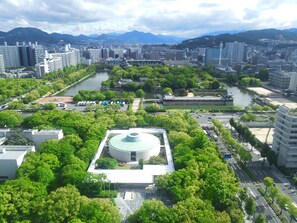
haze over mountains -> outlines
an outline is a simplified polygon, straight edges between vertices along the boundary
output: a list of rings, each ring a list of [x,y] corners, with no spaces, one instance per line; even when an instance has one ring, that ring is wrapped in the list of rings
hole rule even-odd
[[[157,35],[141,32],[135,30],[121,34],[117,33],[105,34],[93,34],[88,36],[84,35],[75,36],[68,34],[52,33],[50,34],[39,29],[35,28],[16,28],[7,32],[0,32],[0,41],[6,40],[8,44],[14,45],[17,42],[36,42],[47,45],[56,44],[62,39],[65,43],[78,44],[88,44],[92,43],[101,44],[178,44],[177,47],[182,48],[209,47],[217,46],[222,41],[223,43],[236,41],[240,42],[244,42],[248,44],[259,44],[259,39],[274,39],[276,40],[282,38],[288,40],[297,41],[297,28],[293,28],[284,30],[270,29],[243,31],[231,31],[224,33],[221,31],[214,33],[205,35],[195,38],[186,40],[183,38],[173,36]]]
[[[185,39],[173,36],[155,35],[151,33],[147,33],[136,31],[136,30],[129,32],[121,34],[100,34],[102,35],[93,34],[89,36],[83,35],[75,36],[68,34],[52,33],[50,34],[39,29],[35,28],[23,28],[19,27],[7,32],[0,32],[0,38],[4,37],[8,44],[15,44],[15,42],[30,42],[28,41],[34,42],[36,41],[43,44],[57,44],[60,40],[64,40],[64,42],[74,44],[88,44],[94,42],[101,44],[125,44],[123,43],[132,44],[169,44],[175,44],[180,42]]]

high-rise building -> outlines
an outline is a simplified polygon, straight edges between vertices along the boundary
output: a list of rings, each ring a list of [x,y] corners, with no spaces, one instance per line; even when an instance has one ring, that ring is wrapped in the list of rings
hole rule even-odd
[[[245,61],[245,46],[246,44],[242,42],[227,42],[226,44],[227,56],[230,60],[230,63],[233,64],[237,63],[241,63]]]
[[[94,63],[98,63],[102,58],[102,49],[89,49],[89,52],[90,58],[93,64]]]
[[[50,58],[61,58],[62,60],[62,69],[67,66],[71,66],[73,65],[75,66],[79,64],[80,62],[80,53],[78,49],[71,48],[70,45],[66,45],[65,48],[65,52],[61,53],[52,53],[50,54]]]
[[[223,49],[217,48],[207,48],[205,52],[205,64],[208,64],[216,66],[220,64],[221,65],[228,65],[229,61],[229,58],[226,58],[226,48],[221,48]]]
[[[20,65],[23,66],[27,67],[31,66],[35,66],[36,62],[36,58],[35,49],[34,50],[31,46],[27,46],[23,45],[18,47],[20,59]]]
[[[6,68],[20,67],[21,65],[19,53],[18,46],[11,46],[3,45],[5,46],[0,46],[0,54],[3,55],[4,63]]]
[[[43,46],[42,45],[38,45],[37,42],[36,43],[32,45],[32,47],[35,51],[36,61],[36,63],[41,63],[45,57],[45,50]]]
[[[275,128],[273,138],[272,150],[276,153],[278,158],[277,162],[279,166],[284,166],[288,168],[297,168],[297,112],[296,108],[292,109],[284,105],[279,107],[277,111],[275,124]]]
[[[3,55],[0,55],[0,73],[4,73],[5,71],[5,66],[4,62]]]

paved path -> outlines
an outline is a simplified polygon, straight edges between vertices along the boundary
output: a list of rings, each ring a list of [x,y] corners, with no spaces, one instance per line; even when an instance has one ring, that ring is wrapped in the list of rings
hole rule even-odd
[[[133,112],[137,112],[139,108],[139,105],[141,101],[141,98],[135,98],[132,105],[132,110]]]

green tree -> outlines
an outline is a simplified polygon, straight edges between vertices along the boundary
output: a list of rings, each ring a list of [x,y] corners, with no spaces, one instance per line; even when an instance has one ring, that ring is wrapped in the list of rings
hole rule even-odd
[[[283,210],[284,209],[289,206],[290,203],[291,205],[291,200],[288,196],[281,193],[279,194],[278,194],[277,198],[277,202],[279,206],[281,209],[281,214]]]
[[[279,194],[280,193],[280,189],[277,187],[272,186],[270,187],[269,187],[268,191],[270,196],[272,200],[272,203],[274,203],[275,199]]]
[[[266,223],[267,222],[264,214],[260,213],[262,214],[259,214],[255,219],[255,223]]]
[[[136,96],[140,98],[144,98],[145,97],[145,93],[142,89],[138,89],[137,91],[136,89]]]
[[[288,210],[289,215],[290,213],[291,221],[297,218],[297,208],[291,203],[290,205],[289,203]]]
[[[173,92],[171,88],[167,87],[165,87],[162,92],[164,94],[169,94],[167,93],[173,94]]]
[[[43,105],[43,109],[48,110],[55,110],[57,108],[56,104],[52,103],[46,103]]]
[[[266,193],[268,188],[274,185],[274,180],[270,177],[265,177],[263,181],[264,184],[266,188],[265,189],[265,195]]]
[[[42,183],[30,181],[29,179],[25,178],[21,178],[19,179],[6,181],[5,183],[0,186],[0,195],[2,191],[6,194],[6,198],[9,202],[8,203],[9,207],[3,207],[9,211],[4,214],[4,218],[10,222],[15,222],[19,220],[34,219],[37,213],[39,205],[46,196],[47,192],[45,187]],[[1,206],[0,213],[2,208]]]
[[[105,158],[100,158],[96,160],[96,168],[103,169],[113,169],[118,165],[118,161],[116,159],[107,157],[103,157]]]
[[[96,223],[100,222],[105,223],[120,223],[121,221],[121,216],[119,212],[118,213],[118,208],[110,201],[109,200],[95,199],[90,200],[88,199],[84,199],[81,204],[78,216],[78,218],[84,222],[92,223]]]
[[[132,223],[137,223],[141,222],[146,223],[172,223],[174,220],[170,212],[170,209],[164,205],[162,201],[159,201],[155,199],[154,199],[150,201],[145,200],[142,206],[132,215],[128,216],[128,221]]]
[[[248,215],[251,216],[255,213],[256,209],[256,203],[252,197],[248,197],[246,200],[245,205],[245,210]]]
[[[82,201],[82,197],[81,197],[79,192],[74,186],[68,185],[67,186],[59,188],[55,191],[51,192],[47,198],[42,202],[38,211],[38,214],[43,222],[50,222],[54,223],[67,222],[69,221],[78,215],[80,210],[80,205]]]
[[[20,125],[23,119],[22,115],[19,113],[15,111],[1,111],[0,114],[0,127],[3,128],[14,128]]]
[[[175,222],[199,222],[208,223],[219,222],[216,218],[216,213],[214,208],[209,202],[205,202],[199,198],[197,197],[193,197],[187,199],[183,201],[181,201],[174,205],[172,209],[173,220],[175,220]]]

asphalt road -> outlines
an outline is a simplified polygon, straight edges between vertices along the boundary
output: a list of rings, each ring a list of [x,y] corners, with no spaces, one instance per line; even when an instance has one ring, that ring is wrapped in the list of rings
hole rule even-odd
[[[241,187],[246,187],[250,196],[254,197],[257,207],[256,216],[261,213],[265,215],[267,222],[272,223],[281,223],[280,219],[279,219],[263,197],[260,194],[257,189],[257,187],[246,173],[240,166],[233,157],[226,160],[228,165],[234,170],[236,176],[240,179]],[[237,120],[239,120],[240,116],[239,114],[192,114],[195,117],[199,120],[201,126],[208,126],[208,127],[212,126],[211,118],[215,118],[222,122],[225,126],[229,126],[229,121],[232,117]],[[265,171],[263,171],[262,160],[255,163],[251,163],[247,164],[252,166],[248,167],[255,170],[254,171],[257,175],[254,177],[258,177],[263,180],[263,178],[267,176]],[[226,147],[219,137],[216,143],[220,149],[220,153],[230,153]],[[215,132],[212,130],[207,130],[208,134],[211,136],[215,135]],[[258,158],[258,153],[253,155]]]

